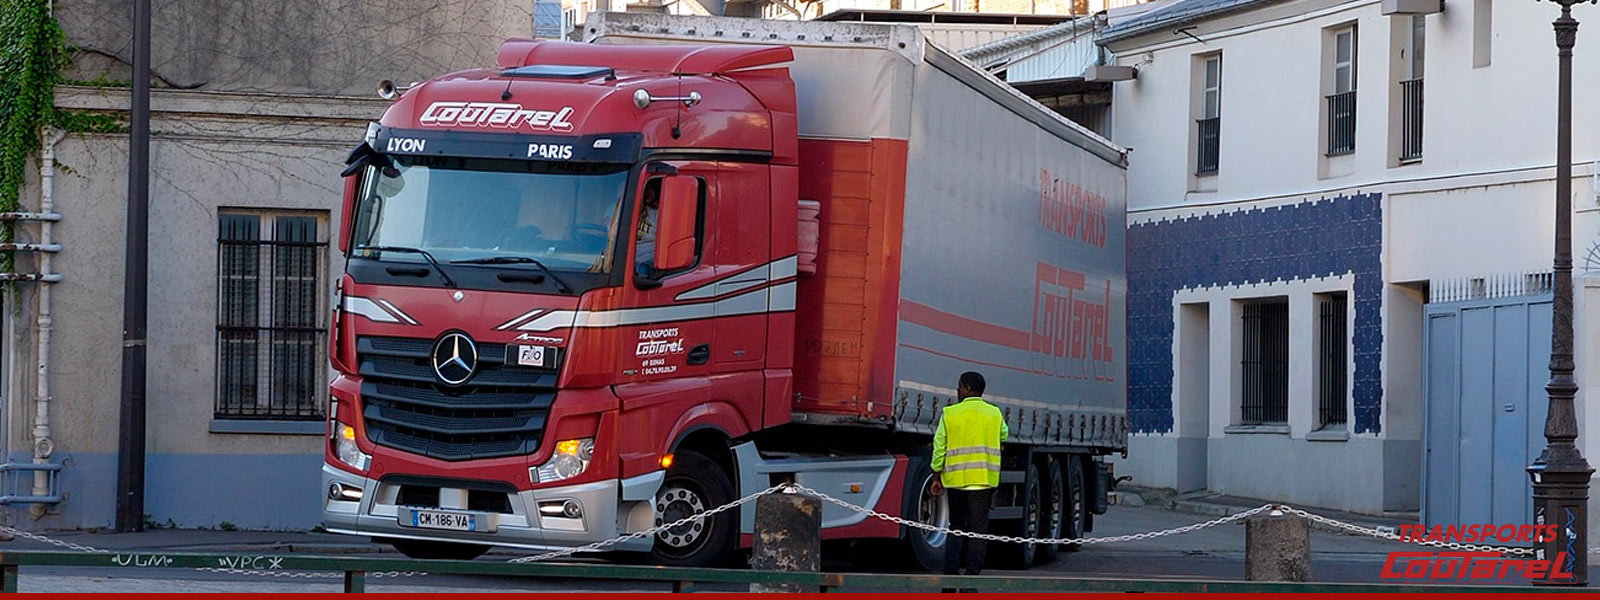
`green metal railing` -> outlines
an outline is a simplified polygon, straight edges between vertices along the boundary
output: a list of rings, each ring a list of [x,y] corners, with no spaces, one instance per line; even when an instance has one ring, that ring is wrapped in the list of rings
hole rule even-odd
[[[815,573],[572,563],[519,563],[484,561],[456,561],[269,554],[209,554],[124,551],[100,553],[48,551],[13,551],[0,553],[0,592],[16,592],[20,566],[36,566],[223,569],[245,569],[264,573],[343,572],[344,592],[363,592],[370,574],[390,572],[591,580],[648,581],[671,586],[673,592],[692,592],[698,584],[791,584],[824,592],[837,591],[841,588],[910,591],[955,587],[992,591],[1039,592],[1282,592],[1323,593],[1420,592],[1450,593],[1556,591],[1585,591],[1580,589],[1533,588],[1529,586],[1355,584],[1349,583],[1284,583],[1187,580],[1145,580],[1009,575],[957,576],[922,574]]]

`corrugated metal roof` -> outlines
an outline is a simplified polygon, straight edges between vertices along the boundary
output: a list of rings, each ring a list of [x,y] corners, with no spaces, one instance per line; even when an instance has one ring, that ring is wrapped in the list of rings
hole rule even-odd
[[[953,52],[962,52],[969,48],[987,44],[1017,36],[1021,32],[1029,32],[1028,26],[1005,26],[983,25],[928,23],[915,23],[926,38]]]
[[[816,18],[819,21],[854,21],[904,23],[949,23],[1045,26],[1071,20],[1073,15],[1060,15],[1033,13],[962,12],[942,11],[892,10],[854,8],[842,8]]]
[[[1099,43],[1104,44],[1167,28],[1174,28],[1218,15],[1247,9],[1282,1],[1283,0],[1181,0],[1171,5],[1110,26],[1102,30],[1097,39]]]
[[[978,60],[987,55],[1025,46],[1034,42],[1058,37],[1064,39],[1072,38],[1081,29],[1092,26],[1092,17],[1082,17],[1073,20],[1042,28],[1034,31],[997,40],[962,50],[961,54],[965,57],[972,60]]]

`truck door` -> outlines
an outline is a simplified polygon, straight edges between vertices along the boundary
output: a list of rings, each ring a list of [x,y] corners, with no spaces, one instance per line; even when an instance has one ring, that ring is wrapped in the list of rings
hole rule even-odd
[[[709,373],[715,321],[712,304],[695,299],[697,290],[715,287],[716,268],[706,249],[714,247],[717,216],[708,206],[709,199],[715,197],[717,182],[716,164],[712,162],[662,161],[646,166],[633,207],[630,250],[624,294],[629,315],[620,324],[624,338],[622,372],[631,382],[701,376]],[[698,237],[693,259],[688,266],[664,272],[654,267],[663,184],[675,169],[677,177],[693,179],[700,199],[694,216]]]

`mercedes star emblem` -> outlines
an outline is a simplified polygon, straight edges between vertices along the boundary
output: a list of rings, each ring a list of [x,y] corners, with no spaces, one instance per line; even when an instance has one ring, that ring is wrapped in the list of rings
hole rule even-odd
[[[441,382],[453,386],[460,385],[468,381],[476,370],[478,359],[478,351],[472,339],[462,332],[449,332],[439,338],[434,345],[431,355],[432,366],[436,375]]]

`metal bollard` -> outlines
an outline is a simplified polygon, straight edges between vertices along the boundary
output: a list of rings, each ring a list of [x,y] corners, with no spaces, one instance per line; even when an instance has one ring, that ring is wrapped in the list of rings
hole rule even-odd
[[[1268,513],[1248,519],[1246,523],[1246,573],[1248,581],[1309,582],[1311,560],[1308,521],[1302,517],[1287,514],[1279,510],[1273,510]]]
[[[752,569],[760,571],[820,572],[821,541],[820,536],[822,507],[820,499],[811,496],[783,493],[762,496],[756,500],[754,543],[751,560]],[[797,584],[777,583],[750,583],[750,592],[797,593],[819,591],[814,589],[808,590]]]

